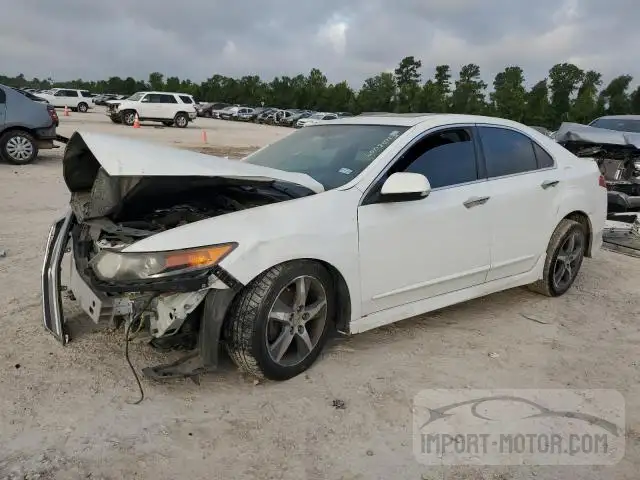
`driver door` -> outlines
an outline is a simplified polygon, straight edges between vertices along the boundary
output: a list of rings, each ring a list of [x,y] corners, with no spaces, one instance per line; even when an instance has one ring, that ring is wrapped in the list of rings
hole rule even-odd
[[[362,314],[366,315],[484,283],[490,268],[490,226],[489,211],[485,205],[488,200],[487,183],[476,153],[475,129],[471,126],[455,126],[425,134],[411,145],[382,177],[366,194],[358,210],[360,269],[362,296]],[[401,171],[424,174],[429,181],[432,189],[428,196],[419,200],[386,202],[380,192],[381,184],[392,174]]]

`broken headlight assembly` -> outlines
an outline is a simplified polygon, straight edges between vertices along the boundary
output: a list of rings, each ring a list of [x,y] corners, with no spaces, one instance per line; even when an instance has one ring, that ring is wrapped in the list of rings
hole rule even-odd
[[[134,281],[158,279],[186,273],[208,269],[216,265],[237,247],[236,242],[205,247],[200,247],[191,249],[155,252],[131,253],[102,250],[91,260],[90,265],[98,279],[105,281]]]

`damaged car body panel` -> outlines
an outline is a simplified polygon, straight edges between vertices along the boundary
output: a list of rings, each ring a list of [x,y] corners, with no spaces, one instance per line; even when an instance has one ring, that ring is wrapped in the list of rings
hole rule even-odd
[[[596,161],[606,182],[608,193],[608,207],[609,213],[636,211],[640,210],[640,133],[612,130],[573,123],[563,123],[556,134],[555,140],[567,149],[579,157],[592,158]]]
[[[274,258],[285,260],[308,257],[319,243],[335,241],[335,233],[325,238],[318,234],[309,247],[310,224],[319,232],[323,230],[310,215],[301,216],[299,207],[287,208],[287,204],[312,200],[308,206],[311,213],[319,204],[313,201],[324,188],[310,176],[118,138],[76,132],[68,141],[63,160],[64,179],[71,194],[69,212],[52,226],[47,242],[42,277],[44,326],[64,345],[69,341],[62,306],[62,291],[77,302],[96,324],[127,322],[134,332],[146,324],[150,340],[163,341],[176,335],[184,325],[193,324],[198,350],[174,364],[144,369],[146,374],[156,378],[190,375],[215,367],[222,323],[229,304],[243,285],[272,264]],[[332,248],[322,260],[334,263],[343,262],[356,272],[357,235],[352,211],[342,224],[349,227],[354,249],[351,253],[339,251],[340,259],[332,258]],[[274,230],[274,220],[289,215],[291,220]],[[321,203],[328,209],[336,209],[330,200]],[[347,192],[325,192],[329,196]],[[354,203],[361,194],[355,191]],[[263,209],[268,205],[277,209]]]

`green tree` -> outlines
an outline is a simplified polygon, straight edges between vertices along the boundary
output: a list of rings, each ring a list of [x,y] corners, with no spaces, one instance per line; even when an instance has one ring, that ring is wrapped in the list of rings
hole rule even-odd
[[[480,66],[473,64],[469,64],[462,67],[459,74],[459,78],[455,83],[455,87],[451,97],[451,111],[455,113],[480,114],[484,113],[486,109],[485,95],[485,91],[487,84],[481,80],[480,71]]]
[[[572,64],[566,63],[554,65],[549,72],[552,112],[552,120],[556,125],[569,120],[572,96],[584,78],[584,71]]]
[[[598,88],[602,83],[601,74],[591,70],[586,72],[579,88],[577,96],[571,108],[570,117],[571,120],[579,123],[587,123],[594,119],[597,115],[598,109]]]
[[[494,89],[490,96],[492,104],[493,113],[498,116],[520,122],[524,120],[526,109],[526,99],[527,93],[524,84],[525,79],[523,70],[515,65],[507,68],[502,72],[498,73],[495,78],[493,83]]]
[[[149,79],[148,81],[150,89],[154,91],[163,91],[165,86],[164,83],[164,75],[159,72],[154,72],[149,75]]]
[[[555,128],[551,116],[551,108],[549,100],[549,91],[546,78],[533,86],[526,96],[526,106],[525,115],[523,120],[525,124],[533,126],[543,126],[549,128]]]
[[[402,59],[398,66],[394,71],[395,78],[398,91],[397,111],[402,112],[415,112],[419,109],[420,83],[421,77],[420,70],[422,66],[422,62],[413,56],[409,56]]]
[[[628,95],[627,91],[633,78],[629,75],[622,75],[613,79],[601,93],[601,99],[605,107],[606,114],[613,115],[628,114],[631,108],[629,95]]]
[[[360,111],[369,112],[391,112],[395,109],[396,89],[396,82],[393,74],[384,72],[374,77],[366,79],[357,97],[357,103]]]

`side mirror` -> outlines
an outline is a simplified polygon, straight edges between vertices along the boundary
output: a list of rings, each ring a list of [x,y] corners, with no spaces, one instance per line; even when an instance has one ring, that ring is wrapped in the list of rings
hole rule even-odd
[[[141,99],[141,103],[149,103],[149,97],[143,97],[145,98]]]
[[[398,172],[391,175],[384,183],[381,189],[380,198],[382,202],[394,202],[418,200],[427,197],[431,191],[431,187],[428,180],[424,175],[416,173]]]

